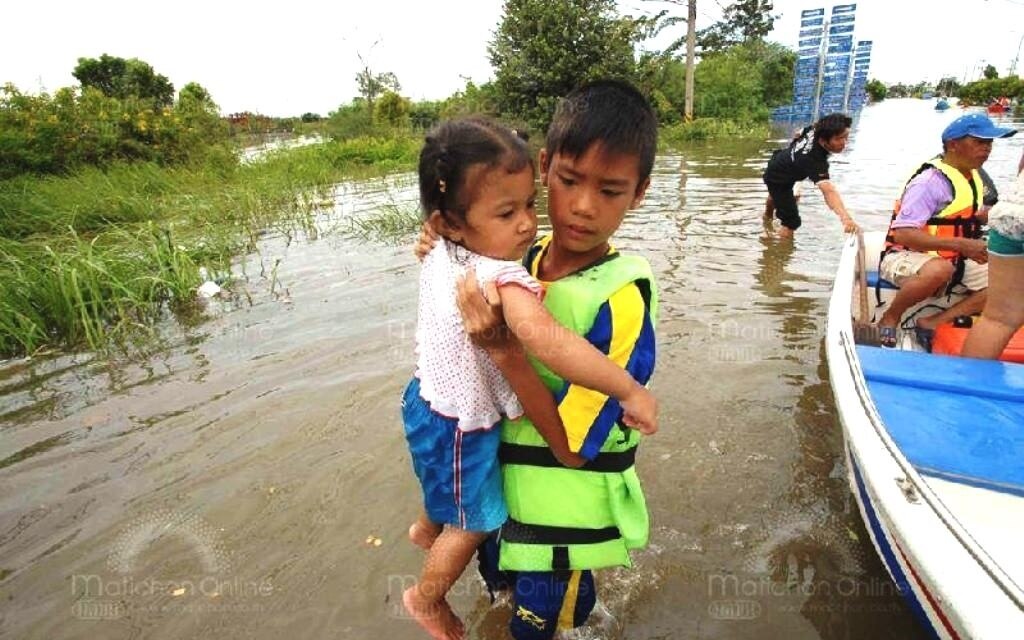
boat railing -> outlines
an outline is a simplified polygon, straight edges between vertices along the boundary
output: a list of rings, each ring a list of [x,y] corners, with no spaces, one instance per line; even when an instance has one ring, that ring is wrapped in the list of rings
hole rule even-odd
[[[866,284],[862,279],[865,249],[862,233],[848,235],[845,243],[833,289],[829,315],[828,340],[835,342],[826,346],[829,351],[834,344],[841,349],[849,382],[853,387],[865,418],[882,444],[905,477],[895,479],[909,501],[914,501],[915,497],[927,505],[971,556],[1017,607],[1024,611],[1024,592],[959,523],[908,460],[893,440],[884,424],[870,395],[857,353],[852,323],[853,315],[849,307],[854,301],[852,289],[855,283],[862,295],[866,293]],[[839,366],[837,360],[829,356],[829,367]],[[867,302],[861,298],[861,310],[867,309]],[[860,272],[849,278],[851,267]]]

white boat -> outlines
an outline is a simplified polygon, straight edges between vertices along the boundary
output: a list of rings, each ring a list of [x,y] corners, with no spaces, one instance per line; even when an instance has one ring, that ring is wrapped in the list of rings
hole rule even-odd
[[[866,344],[875,304],[875,289],[867,283],[877,279],[877,262],[883,234],[866,234],[865,238],[849,235],[843,247],[829,308],[826,349],[831,383],[843,429],[848,478],[870,537],[889,574],[920,621],[936,638],[1024,638],[1024,395],[1024,365],[929,354],[905,335],[897,349],[884,349]],[[892,291],[882,289],[882,299],[891,298]]]

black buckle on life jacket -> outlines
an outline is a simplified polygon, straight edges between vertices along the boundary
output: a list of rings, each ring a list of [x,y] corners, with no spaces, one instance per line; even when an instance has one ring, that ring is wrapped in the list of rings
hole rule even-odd
[[[621,538],[621,534],[618,528],[614,526],[597,529],[530,524],[520,522],[510,517],[502,526],[500,536],[502,541],[515,543],[560,546],[603,543]]]
[[[498,455],[500,463],[555,468],[565,468],[548,447],[500,442]],[[608,473],[622,472],[635,465],[637,445],[625,450],[614,452],[601,452],[592,460],[585,463],[579,470]]]

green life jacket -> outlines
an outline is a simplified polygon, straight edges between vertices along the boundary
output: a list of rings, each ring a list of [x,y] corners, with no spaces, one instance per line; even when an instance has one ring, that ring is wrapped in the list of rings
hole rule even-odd
[[[633,463],[641,435],[634,429],[613,427],[595,459],[578,470],[561,466],[529,419],[525,417],[503,421],[500,452],[505,496],[510,518],[501,530],[499,565],[504,570],[537,571],[588,569],[631,564],[627,550],[646,546],[650,525],[645,500]],[[589,333],[601,307],[620,289],[635,282],[644,298],[653,324],[657,316],[657,298],[652,271],[646,259],[614,253],[588,268],[548,284],[544,304],[558,322],[580,335]],[[565,382],[537,360],[531,362],[546,386],[555,394],[563,389]]]

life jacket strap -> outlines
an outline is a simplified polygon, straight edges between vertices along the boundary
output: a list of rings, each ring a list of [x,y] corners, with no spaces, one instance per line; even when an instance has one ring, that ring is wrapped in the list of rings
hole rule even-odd
[[[618,528],[614,526],[596,529],[530,524],[520,522],[510,517],[501,527],[500,538],[504,541],[514,543],[560,546],[601,543],[621,538],[621,534]]]
[[[544,446],[537,446],[500,442],[498,455],[500,463],[555,468],[565,468],[548,447]],[[635,465],[637,445],[622,451],[611,451],[599,452],[597,456],[576,470],[610,473],[621,473]]]

